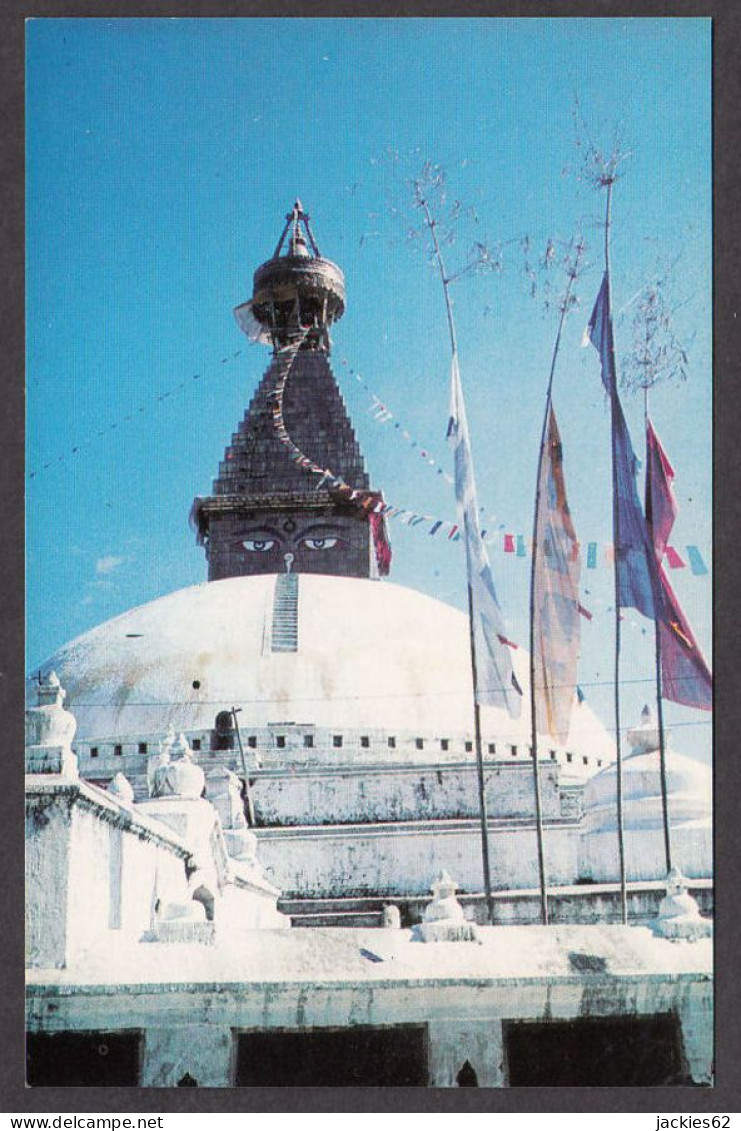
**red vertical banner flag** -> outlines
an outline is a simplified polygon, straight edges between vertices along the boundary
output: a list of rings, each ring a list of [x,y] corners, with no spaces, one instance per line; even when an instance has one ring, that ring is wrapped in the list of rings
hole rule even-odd
[[[554,411],[551,405],[540,467],[539,498],[536,533],[536,560],[533,609],[534,623],[535,723],[538,732],[551,735],[565,745],[568,736],[571,712],[576,687],[581,628],[581,606],[579,600],[580,556],[575,550],[578,544],[568,504],[564,477],[562,445]]]
[[[663,615],[659,621],[662,694],[665,699],[701,710],[712,710],[712,675],[681,606],[671,587],[661,564],[676,517],[677,507],[672,488],[674,471],[649,419],[647,429],[646,518],[652,538],[660,582],[663,592]]]

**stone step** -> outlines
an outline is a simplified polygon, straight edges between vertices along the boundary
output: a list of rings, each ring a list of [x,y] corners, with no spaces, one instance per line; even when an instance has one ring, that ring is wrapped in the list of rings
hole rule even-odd
[[[381,927],[384,904],[398,906],[403,929],[422,920],[430,894],[310,898],[283,898],[278,901],[278,910],[290,916],[293,926],[353,927],[358,926]],[[618,923],[621,917],[619,885],[614,883],[559,886],[549,889],[549,910],[552,923]],[[493,893],[495,925],[519,925],[540,922],[540,902],[538,889],[498,891]],[[648,922],[656,917],[665,889],[665,881],[632,881],[627,888],[629,921],[635,924]],[[465,915],[480,924],[488,923],[487,903],[483,893],[457,893]],[[704,916],[712,918],[714,907],[712,880],[690,880],[689,889]]]
[[[293,915],[342,914],[380,914],[383,906],[394,901],[393,897],[368,896],[364,897],[287,898],[279,899],[279,910],[286,914]]]
[[[382,923],[382,916],[380,912],[345,912],[306,914],[291,915],[291,925],[295,928],[324,927],[359,928],[369,928],[380,927]]]
[[[272,652],[296,652],[298,647],[298,575],[284,574],[277,576],[274,593],[272,631]]]

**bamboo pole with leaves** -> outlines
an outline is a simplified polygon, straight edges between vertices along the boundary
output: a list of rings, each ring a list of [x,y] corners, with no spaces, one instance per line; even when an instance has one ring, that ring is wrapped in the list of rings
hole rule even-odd
[[[630,392],[641,390],[643,394],[644,432],[648,441],[649,409],[650,390],[661,382],[674,380],[685,381],[687,374],[687,353],[672,329],[672,312],[663,293],[664,276],[662,276],[641,288],[641,297],[633,319],[633,335],[632,348],[626,357],[621,383]],[[666,762],[666,740],[663,711],[661,632],[659,620],[654,618],[655,687],[660,766],[660,780],[666,873],[673,867]],[[647,500],[650,493],[650,482],[647,486]]]
[[[470,658],[473,688],[474,733],[481,832],[483,875],[489,923],[494,923],[494,909],[488,837],[488,818],[483,760],[480,711],[477,692],[478,685],[477,658],[474,624],[473,593],[469,574],[467,589]],[[416,203],[422,208],[430,234],[444,295],[450,343],[453,359],[457,354],[457,339],[449,288],[452,280],[447,274],[436,230],[436,222],[420,181],[414,184]],[[468,550],[470,532],[465,528],[465,544]],[[468,518],[464,514],[464,521],[467,527]]]

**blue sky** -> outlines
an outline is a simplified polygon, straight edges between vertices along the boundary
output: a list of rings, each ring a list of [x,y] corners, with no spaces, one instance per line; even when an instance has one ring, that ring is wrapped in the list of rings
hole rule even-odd
[[[555,383],[571,510],[582,542],[611,540],[609,414],[600,389],[597,357],[579,343],[600,281],[603,198],[572,174],[580,166],[572,113],[576,91],[592,138],[608,146],[618,124],[630,155],[614,194],[612,260],[618,356],[630,345],[631,298],[657,275],[657,261],[677,260],[669,285],[678,304],[674,329],[689,348],[689,380],[653,394],[653,418],[676,469],[680,513],[673,540],[680,551],[695,543],[711,565],[711,294],[710,21],[697,19],[193,20],[40,19],[27,23],[28,664],[31,668],[69,638],[136,604],[205,579],[205,562],[186,521],[192,498],[208,492],[223,452],[268,362],[268,352],[240,335],[231,310],[250,296],[253,269],[272,254],[285,213],[298,194],[310,213],[320,249],[344,268],[348,292],[347,314],[334,330],[333,364],[375,484],[394,505],[453,519],[452,489],[392,427],[374,421],[368,395],[348,371],[359,372],[403,427],[446,468],[449,355],[440,281],[405,235],[413,221],[405,179],[425,157],[445,166],[449,196],[474,209],[445,253],[452,271],[476,238],[505,244],[503,272],[459,281],[454,290],[462,370],[484,514],[508,532],[529,533],[543,399],[556,318],[528,293],[519,246],[526,233],[535,253],[582,228],[590,262],[579,283],[580,307],[568,321]],[[392,523],[393,579],[464,607],[466,581],[460,546]],[[592,707],[611,726],[612,572],[603,565],[582,575],[594,621],[584,626],[580,679]],[[651,694],[652,650],[639,615],[629,612],[624,645],[624,721],[629,726]],[[492,547],[491,559],[511,638],[527,640],[527,563]],[[684,569],[670,575],[703,646],[709,651],[711,580]],[[710,717],[669,703],[666,711],[678,750],[706,759],[710,756]],[[636,449],[643,454],[642,405],[626,394],[624,402]]]

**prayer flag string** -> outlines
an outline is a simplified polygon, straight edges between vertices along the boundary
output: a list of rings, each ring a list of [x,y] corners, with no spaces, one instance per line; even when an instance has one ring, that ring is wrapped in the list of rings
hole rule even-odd
[[[35,480],[39,474],[68,460],[79,453],[80,449],[90,444],[94,438],[100,438],[105,436],[110,432],[148,412],[150,407],[163,402],[184,389],[192,382],[202,380],[202,372],[193,374],[188,378],[157,395],[147,404],[137,406],[124,416],[113,422],[95,430],[87,439],[80,439],[67,451],[53,459],[38,465],[27,473],[28,480]],[[241,356],[242,351],[238,350],[233,353],[220,359],[219,365],[226,365],[231,361]]]

